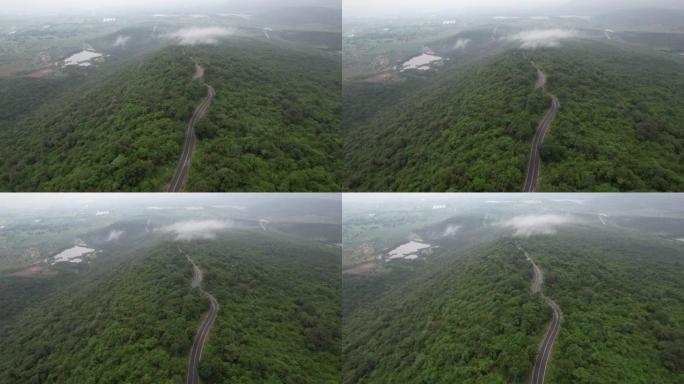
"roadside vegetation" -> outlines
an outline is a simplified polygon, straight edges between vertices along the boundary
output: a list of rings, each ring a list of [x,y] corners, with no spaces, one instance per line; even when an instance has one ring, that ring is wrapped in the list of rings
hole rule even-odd
[[[642,48],[627,48],[587,42],[580,44],[567,44],[562,50],[547,50],[536,52],[532,55],[548,76],[548,89],[560,98],[561,109],[542,146],[542,165],[539,191],[684,191],[684,63],[665,54],[647,52]]]
[[[148,60],[136,61],[111,69],[110,73],[99,72],[88,81],[59,95],[23,117],[17,117],[18,122],[4,127],[0,132],[4,144],[1,149],[0,189],[10,191],[150,191],[161,190],[170,179],[181,151],[185,128],[195,106],[205,91],[197,82],[192,82],[194,64],[183,49],[167,48]]]
[[[207,303],[190,285],[193,272],[186,261],[170,243],[167,247],[147,251],[109,270],[101,270],[70,284],[60,287],[52,285],[55,292],[38,301],[11,320],[0,324],[0,334],[3,341],[0,350],[0,382],[13,383],[61,383],[84,382],[116,383],[125,382],[150,383],[183,383],[187,364],[187,354],[196,328]],[[39,277],[35,283],[42,283]]]
[[[342,166],[341,138],[339,129],[341,117],[340,99],[339,58],[316,52],[300,51],[257,42],[231,42],[219,46],[196,47],[191,54],[206,68],[205,81],[216,89],[217,94],[208,112],[197,128],[198,142],[188,182],[188,191],[338,191]]]
[[[414,91],[404,93],[402,98],[370,116],[359,114],[359,121],[345,121],[344,141],[347,170],[345,187],[351,191],[517,191],[522,187],[529,145],[537,124],[548,106],[548,101],[540,90],[535,90],[536,72],[522,52],[513,52],[487,61],[476,68],[445,70]],[[383,100],[384,93],[375,89],[370,97],[365,98],[366,103],[374,103],[373,98]],[[392,93],[393,85],[385,85],[384,92],[388,95]],[[355,94],[345,94],[345,102],[354,100]]]
[[[338,247],[305,240],[298,236],[235,231],[216,239],[175,242],[157,236],[141,241],[127,237],[127,243],[110,244],[90,263],[59,263],[50,267],[50,275],[20,277],[0,273],[0,339],[0,383],[123,383],[184,383],[191,344],[209,304],[208,299],[191,286],[192,268],[184,254],[191,255],[204,274],[203,289],[215,296],[219,303],[218,316],[210,332],[200,365],[200,377],[205,382],[255,383],[340,383],[340,256]]]
[[[339,383],[340,365],[340,306],[339,250],[330,246],[314,244],[272,235],[234,234],[219,242],[213,241],[203,242],[189,249],[204,272],[204,289],[215,296],[220,306],[217,318],[208,339],[199,368],[200,377],[204,382],[217,383]]]
[[[343,383],[425,382],[494,383],[528,383],[541,338],[551,318],[550,308],[530,290],[533,279],[532,267],[515,245],[520,244],[543,270],[543,292],[560,306],[562,313],[561,328],[547,372],[547,381],[557,383],[676,383],[684,381],[684,313],[682,302],[684,267],[680,242],[626,229],[586,227],[565,228],[554,235],[538,235],[527,238],[494,240],[464,251],[450,251],[444,243],[441,251],[422,261],[391,261],[380,272],[343,274]]]
[[[473,249],[461,254],[446,254],[441,257],[433,257],[422,266],[411,262],[392,262],[394,271],[378,276],[343,276],[344,310],[343,331],[344,347],[343,383],[385,383],[389,382],[418,383],[428,382],[491,383],[525,383],[532,368],[538,345],[551,313],[540,298],[531,293],[532,269],[523,256],[516,252],[512,242],[506,240]]]
[[[544,48],[536,50],[511,50],[464,67],[448,63],[434,72],[425,74],[408,71],[401,74],[402,80],[373,84],[349,81],[345,86],[343,131],[346,166],[344,186],[349,191],[520,191],[525,177],[527,160],[534,131],[550,104],[550,99],[534,88],[536,76],[531,60],[535,61],[547,75],[548,90],[560,98],[561,108],[541,148],[542,164],[539,191],[678,191],[684,189],[684,128],[684,65],[680,58],[633,45],[583,40],[564,42],[562,48]]]
[[[565,233],[549,237],[539,236],[523,242],[525,248],[544,271],[544,291],[561,307],[563,314],[561,328],[547,375],[548,382],[557,383],[608,383],[612,382],[631,383],[678,383],[684,380],[684,309],[681,304],[684,299],[684,264],[682,260],[682,246],[675,242],[634,234],[630,235],[601,231],[600,236],[585,230]]]
[[[217,89],[217,97],[196,131],[199,138],[186,189],[192,191],[339,191],[341,162],[339,61],[331,54],[283,47],[254,40],[236,38],[224,44],[208,47],[167,47],[158,52],[125,60],[114,60],[99,70],[87,69],[89,75],[74,74],[66,78],[3,80],[8,86],[0,96],[2,122],[0,126],[0,191],[162,191],[171,179],[179,159],[188,122],[195,108],[206,94],[206,88],[192,78],[195,58],[206,68],[206,81]]]

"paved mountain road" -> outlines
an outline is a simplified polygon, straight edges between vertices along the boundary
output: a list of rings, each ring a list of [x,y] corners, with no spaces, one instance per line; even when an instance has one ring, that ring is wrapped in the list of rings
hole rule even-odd
[[[532,63],[538,71],[538,79],[536,85],[537,88],[541,87],[544,88],[544,93],[550,96],[552,100],[551,106],[540,123],[533,138],[531,149],[528,158],[528,164],[525,182],[523,188],[523,192],[535,192],[540,172],[540,148],[545,136],[557,114],[560,106],[560,102],[556,96],[547,92],[545,87],[546,83],[546,76],[536,64]]]
[[[541,292],[541,288],[543,281],[543,275],[541,270],[526,252],[518,245],[518,249],[523,252],[527,260],[532,264],[534,272],[533,293],[540,293],[545,302],[552,308],[553,316],[550,324],[545,335],[535,362],[530,383],[533,384],[544,384],[546,369],[548,365],[555,341],[559,331],[562,314],[559,306],[552,300]]]
[[[203,294],[207,295],[210,301],[210,308],[206,316],[194,338],[189,357],[189,361],[186,379],[186,384],[200,384],[199,377],[198,368],[204,346],[206,342],[209,331],[216,318],[219,306],[215,298],[201,288],[201,284],[203,276],[201,270],[186,253],[186,257],[193,267],[193,277],[192,286],[201,290]],[[183,252],[179,247],[179,252]]]
[[[203,82],[202,83],[207,87],[208,91],[207,95],[195,110],[191,118],[187,129],[182,153],[175,173],[167,189],[167,192],[178,192],[182,191],[186,181],[189,170],[196,139],[195,127],[203,117],[208,109],[214,96],[216,95],[214,88]],[[196,63],[196,73],[193,79],[202,79],[205,69]]]

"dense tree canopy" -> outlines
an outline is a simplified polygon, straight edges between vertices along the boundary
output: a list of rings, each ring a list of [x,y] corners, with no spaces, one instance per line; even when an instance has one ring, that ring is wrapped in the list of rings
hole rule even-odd
[[[219,302],[220,310],[208,341],[200,367],[200,377],[207,383],[280,383],[297,384],[338,383],[340,374],[340,281],[339,276],[340,250],[330,246],[308,244],[276,237],[239,235],[230,237],[227,243],[206,242],[192,248],[196,261],[205,272],[205,289],[213,294]]]
[[[187,261],[171,244],[119,265],[112,270],[96,272],[65,289],[52,286],[57,292],[28,309],[11,321],[1,323],[0,328],[3,342],[0,348],[0,382],[45,383],[97,382],[104,383],[136,382],[143,383],[181,383],[185,375],[188,350],[200,317],[208,304],[189,284],[192,274]]]
[[[515,249],[511,241],[503,241],[471,250],[464,254],[448,255],[441,259],[430,258],[427,265],[409,273],[399,265],[399,273],[405,275],[402,279],[393,279],[393,273],[382,276],[343,276],[345,315],[343,323],[344,357],[343,375],[345,383],[386,383],[390,382],[413,383],[523,383],[531,371],[538,344],[551,313],[539,296],[531,293],[532,270],[529,263]],[[393,284],[381,284],[377,279],[390,279],[395,280]]]
[[[188,121],[207,91],[193,76],[196,61],[206,68],[206,81],[216,89],[217,95],[209,111],[197,129],[198,140],[186,190],[199,191],[338,191],[341,170],[339,56],[330,53],[236,37],[219,45],[187,47],[171,46],[154,53],[123,60],[114,60],[86,73],[74,73],[62,78],[4,80],[1,94],[0,153],[0,190],[13,191],[162,191],[171,179],[180,156]]]
[[[556,383],[678,383],[684,381],[684,285],[684,262],[682,258],[682,247],[669,241],[645,236],[619,234],[601,230],[599,237],[585,230],[548,237],[536,237],[523,242],[526,249],[537,261],[545,276],[544,290],[562,309],[563,319],[554,354],[548,372],[548,381]]]
[[[542,147],[542,165],[540,189],[550,191],[684,191],[684,65],[664,55],[595,43],[574,44],[568,44],[561,50],[546,50],[533,53],[536,62],[543,67],[548,76],[549,90],[560,98],[561,110]]]
[[[539,189],[553,191],[678,191],[684,189],[684,92],[684,63],[671,55],[632,46],[584,40],[564,43],[562,49],[510,50],[465,69],[447,64],[428,80],[417,84],[410,73],[404,85],[393,82],[378,84],[351,83],[344,88],[344,138],[346,166],[345,188],[357,191],[519,191],[524,181],[531,140],[542,115],[550,107],[550,99],[534,88],[535,71],[530,62],[534,60],[546,72],[549,90],[560,98],[561,108],[542,146],[542,167]]]
[[[209,111],[198,127],[199,142],[187,189],[198,191],[338,191],[342,164],[341,139],[339,128],[341,118],[340,99],[339,58],[325,56],[317,52],[300,52],[262,43],[253,42],[249,48],[242,44],[229,43],[216,47],[198,47],[193,52],[194,57],[206,68],[205,81],[216,89],[217,95]]]
[[[128,254],[114,258],[107,251],[89,264],[55,266],[55,274],[42,277],[20,277],[0,275],[0,304],[4,305],[0,317],[0,383],[184,383],[192,340],[209,305],[208,299],[191,286],[192,268],[184,254],[189,254],[203,271],[203,288],[214,295],[219,303],[218,316],[211,330],[200,364],[200,375],[205,383],[337,383],[340,379],[340,249],[293,236],[236,231],[215,239],[184,242],[167,241],[149,248],[137,247]]]
[[[521,188],[530,142],[538,122],[548,105],[548,101],[540,90],[534,90],[536,72],[522,52],[514,52],[488,61],[479,67],[466,70],[447,70],[413,92],[404,92],[403,97],[369,117],[358,113],[359,122],[345,120],[344,142],[347,172],[346,187],[351,190],[430,191],[516,191]],[[367,103],[375,103],[374,98],[383,99],[383,90],[374,90],[363,99]],[[345,107],[356,98],[356,94],[345,94]],[[375,84],[367,87],[354,87],[349,90],[359,92]],[[385,92],[390,93],[394,86],[385,84]]]
[[[454,383],[528,383],[539,344],[551,317],[550,309],[538,296],[531,293],[532,269],[518,245],[527,251],[543,271],[543,291],[560,306],[562,313],[561,327],[547,373],[547,381],[557,383],[678,383],[684,381],[684,327],[682,246],[678,242],[631,231],[580,226],[564,229],[553,235],[538,235],[527,238],[499,239],[462,252],[442,251],[421,261],[389,263],[389,271],[366,275],[343,274],[344,383]]]

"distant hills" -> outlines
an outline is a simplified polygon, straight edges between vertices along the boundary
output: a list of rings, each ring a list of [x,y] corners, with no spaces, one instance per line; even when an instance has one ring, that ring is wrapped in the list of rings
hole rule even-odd
[[[317,26],[322,27],[341,29],[342,21],[342,13],[341,9],[321,7],[289,7],[270,11],[258,14],[254,17],[253,21],[271,27],[280,27],[313,28]]]
[[[626,30],[645,27],[657,27],[659,26],[677,29],[684,33],[684,6],[680,9],[645,8],[625,9],[615,10],[597,15],[592,18],[593,22],[609,27]]]

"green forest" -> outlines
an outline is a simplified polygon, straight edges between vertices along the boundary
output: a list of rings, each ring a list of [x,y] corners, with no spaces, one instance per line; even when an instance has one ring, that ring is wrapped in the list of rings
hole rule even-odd
[[[601,231],[579,230],[549,237],[541,236],[522,241],[525,248],[544,272],[544,291],[561,307],[563,314],[561,328],[547,375],[548,382],[557,383],[684,383],[684,264],[681,245],[648,236]]]
[[[446,254],[441,257],[433,256],[425,266],[405,267],[409,262],[396,262],[398,270],[382,276],[343,275],[344,318],[343,323],[343,383],[524,383],[532,367],[538,346],[551,312],[538,296],[531,294],[532,269],[525,259],[510,249],[515,249],[510,239],[475,248],[463,254]],[[404,277],[397,278],[395,272]]]
[[[684,265],[681,246],[676,242],[627,230],[577,226],[556,234],[513,239],[502,238],[459,252],[444,249],[424,261],[394,261],[388,264],[387,271],[368,275],[343,274],[343,375],[345,383],[528,383],[538,347],[551,317],[551,310],[538,296],[531,293],[532,267],[517,246],[521,244],[543,271],[543,291],[559,305],[562,311],[561,327],[547,371],[547,382],[559,383],[679,383],[684,381],[684,282]]]
[[[412,90],[402,92],[403,97],[394,99],[388,106],[372,114],[365,109],[349,117],[345,116],[344,141],[346,168],[345,187],[350,191],[518,191],[522,186],[530,142],[537,124],[549,103],[540,90],[534,91],[536,72],[522,52],[513,52],[490,60],[476,68],[446,70],[438,77],[414,86]],[[394,85],[382,86],[370,84],[349,89],[363,94],[365,103],[374,103],[375,98],[381,100],[394,93]],[[355,109],[346,106],[357,98],[357,94],[344,94],[345,111]]]
[[[177,167],[189,118],[208,90],[197,81],[193,81],[195,59],[206,68],[205,80],[216,89],[217,95],[208,113],[197,128],[198,140],[186,190],[217,191],[339,191],[341,161],[339,60],[330,54],[245,39],[236,38],[214,47],[166,47],[156,53],[115,60],[101,68],[54,78],[4,80],[0,97],[0,142],[0,191],[163,191]]]
[[[424,81],[414,81],[423,74],[407,74],[404,83],[369,84],[349,82],[345,84],[343,100],[345,113],[343,130],[346,166],[345,189],[356,191],[519,191],[524,181],[531,140],[539,121],[550,105],[550,99],[534,88],[536,73],[530,62],[534,60],[546,72],[549,91],[560,97],[561,109],[542,146],[542,164],[539,191],[676,191],[684,189],[684,124],[684,65],[674,57],[632,46],[582,40],[564,43],[563,49],[512,50],[466,67],[447,64],[436,74]]]
[[[544,50],[532,53],[534,59],[548,75],[548,90],[560,98],[561,110],[542,146],[542,165],[539,191],[684,191],[684,66],[681,62],[659,54],[589,42],[580,44],[568,44],[561,50]]]
[[[203,242],[188,249],[204,273],[203,288],[214,295],[221,308],[208,340],[200,366],[200,378],[209,383],[286,383],[297,384],[338,383],[340,368],[340,251],[330,246],[302,243],[277,236],[228,234],[223,242]]]
[[[88,276],[63,286],[52,285],[53,293],[37,301],[0,325],[0,337],[3,341],[0,350],[0,382],[5,383],[93,383],[118,383],[125,382],[148,383],[181,383],[185,377],[188,350],[202,314],[209,303],[191,288],[192,271],[187,261],[171,244],[158,249],[143,251],[126,261],[112,268],[92,271]],[[22,282],[21,278],[2,277]],[[43,284],[39,277],[34,283]],[[3,296],[12,292],[3,291]],[[36,299],[30,295],[25,299]]]
[[[33,278],[0,275],[0,303],[4,308],[0,316],[0,383],[184,383],[192,340],[209,305],[207,298],[191,286],[192,267],[184,255],[189,254],[204,272],[203,288],[215,296],[220,307],[200,363],[200,376],[205,383],[337,383],[340,379],[340,288],[339,283],[340,257],[338,249],[291,236],[236,231],[217,239],[188,242],[165,242],[149,247],[139,247],[125,254],[99,256],[92,264],[55,265],[55,275]]]
[[[191,54],[206,68],[205,81],[216,89],[217,95],[204,119],[199,124],[197,134],[199,139],[188,182],[188,191],[339,191],[342,165],[342,147],[339,127],[341,118],[340,96],[339,60],[313,52],[298,52],[263,43],[252,42],[253,47],[244,49],[242,44],[227,43],[216,47],[196,47]]]

